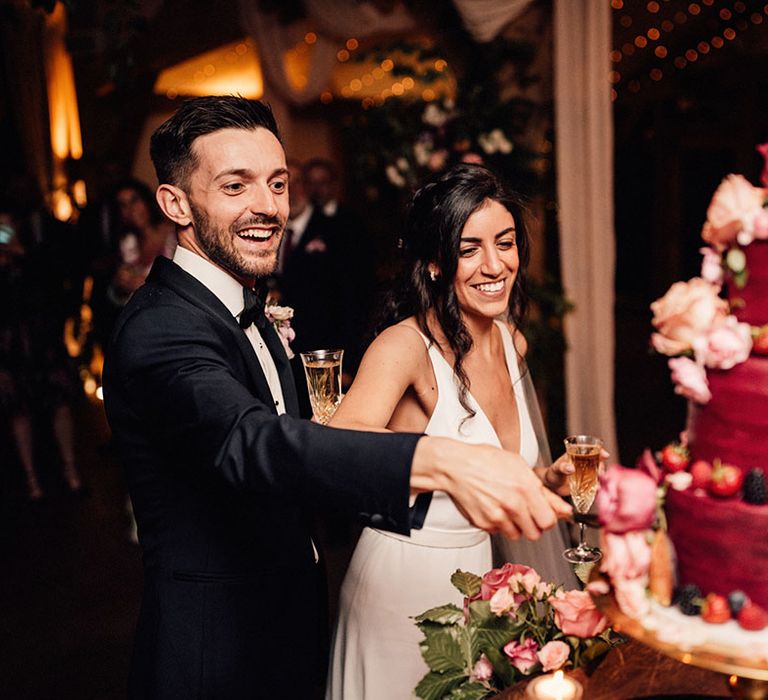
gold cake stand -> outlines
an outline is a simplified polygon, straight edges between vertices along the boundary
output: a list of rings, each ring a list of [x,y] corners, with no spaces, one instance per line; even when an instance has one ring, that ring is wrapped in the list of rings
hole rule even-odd
[[[601,595],[591,594],[598,608],[607,618],[616,632],[626,635],[685,664],[689,664],[724,674],[726,686],[733,697],[746,700],[761,700],[768,699],[768,667],[764,659],[736,656],[730,651],[717,649],[712,646],[690,650],[683,650],[669,643],[658,639],[654,631],[647,629],[637,620],[629,617],[620,610],[612,593]],[[601,575],[593,570],[590,580],[601,580]]]

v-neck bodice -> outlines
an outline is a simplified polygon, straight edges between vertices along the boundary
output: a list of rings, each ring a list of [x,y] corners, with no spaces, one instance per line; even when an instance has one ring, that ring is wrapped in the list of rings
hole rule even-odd
[[[439,348],[422,335],[427,347],[437,384],[438,396],[435,408],[425,430],[425,434],[449,437],[472,444],[491,444],[498,447],[502,446],[497,434],[490,420],[470,391],[467,394],[467,402],[475,412],[475,417],[464,420],[468,414],[459,401],[459,384],[452,367],[441,353]],[[501,336],[506,362],[516,401],[519,421],[519,444],[517,450],[529,465],[534,466],[538,459],[538,444],[532,426],[522,385],[519,366],[511,335],[505,323],[495,321]]]
[[[452,367],[439,351],[438,347],[421,334],[426,345],[433,369],[437,386],[437,403],[424,431],[428,435],[450,438],[470,444],[489,444],[501,448],[499,437],[489,419],[469,391],[466,399],[476,414],[470,418],[459,400],[459,384]],[[502,339],[507,366],[514,391],[519,419],[520,445],[518,451],[531,468],[538,461],[538,444],[530,418],[520,376],[520,371],[511,335],[505,324],[496,321]],[[411,536],[413,540],[433,539],[432,533],[447,531],[454,533],[460,531],[480,533],[457,509],[448,495],[437,491],[433,497],[423,529],[419,531],[412,531]]]

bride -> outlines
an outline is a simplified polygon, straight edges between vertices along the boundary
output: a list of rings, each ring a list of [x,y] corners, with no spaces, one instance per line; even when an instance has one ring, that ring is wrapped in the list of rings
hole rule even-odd
[[[549,488],[560,492],[572,467],[564,457],[551,464],[542,461],[546,447],[525,363],[526,341],[518,329],[525,310],[524,277],[530,246],[518,201],[495,175],[482,166],[462,164],[419,190],[413,198],[403,240],[406,262],[404,279],[388,300],[388,327],[379,333],[365,355],[356,378],[330,424],[342,428],[416,432],[453,438],[470,443],[488,443],[520,454]],[[342,587],[339,618],[334,635],[327,700],[403,700],[413,697],[413,689],[428,670],[418,650],[421,635],[411,617],[445,602],[463,603],[449,579],[456,568],[482,574],[493,566],[491,537],[470,524],[446,493],[434,492],[423,527],[407,537],[366,527],[360,537]],[[578,584],[561,554],[566,545],[560,529],[547,531],[537,542],[506,540],[499,545],[504,559],[534,567],[544,578],[574,588]]]

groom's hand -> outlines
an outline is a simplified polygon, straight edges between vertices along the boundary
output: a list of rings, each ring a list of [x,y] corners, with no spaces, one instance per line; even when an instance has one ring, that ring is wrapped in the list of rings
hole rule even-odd
[[[411,487],[414,492],[440,490],[449,494],[458,507],[475,526],[492,533],[500,532],[514,540],[522,535],[531,540],[537,540],[542,532],[554,526],[559,518],[572,517],[572,508],[558,496],[545,488],[541,481],[520,455],[485,445],[470,445],[445,438],[426,436],[419,441],[414,456],[411,472]]]

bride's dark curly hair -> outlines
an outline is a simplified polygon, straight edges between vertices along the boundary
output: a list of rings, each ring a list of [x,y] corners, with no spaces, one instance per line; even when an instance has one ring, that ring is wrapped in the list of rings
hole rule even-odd
[[[432,310],[454,356],[454,372],[459,381],[459,400],[471,417],[476,413],[467,404],[468,380],[463,367],[463,359],[472,347],[472,338],[462,319],[455,291],[454,282],[458,263],[460,238],[467,220],[487,200],[499,202],[509,211],[515,221],[519,266],[509,301],[509,319],[516,328],[521,326],[527,307],[527,296],[525,291],[526,271],[529,259],[529,238],[523,214],[524,210],[521,198],[507,188],[501,179],[483,165],[459,164],[418,190],[411,201],[401,244],[404,262],[400,278],[385,297],[383,310],[377,323],[375,333],[408,317],[415,316],[421,330],[428,339],[440,347],[427,323],[427,313]],[[438,266],[440,273],[435,281],[430,278],[429,263]]]

